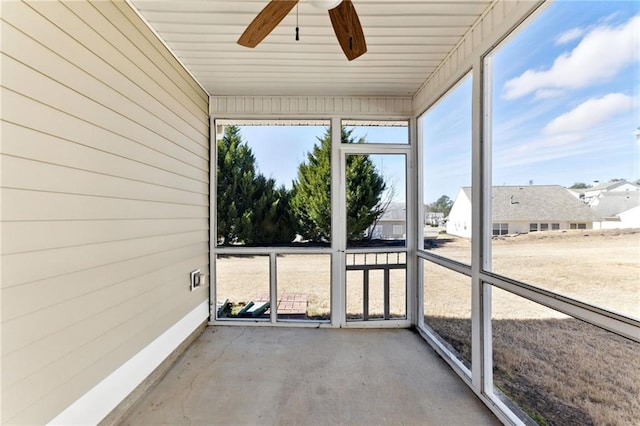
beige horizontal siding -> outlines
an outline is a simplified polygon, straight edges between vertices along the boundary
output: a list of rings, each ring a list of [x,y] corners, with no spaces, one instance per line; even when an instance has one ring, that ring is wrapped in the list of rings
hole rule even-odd
[[[117,94],[127,98],[127,103],[122,105],[121,112],[139,117],[144,122],[156,123],[167,136],[196,138],[200,135],[206,135],[206,123],[195,123],[195,127],[185,126],[186,123],[167,108],[162,108],[157,111],[146,109],[153,105],[154,99],[142,97],[140,100],[133,95],[146,93],[142,89],[124,75],[111,68],[109,72],[101,72],[100,67],[104,65],[104,61],[96,56],[85,64],[71,63],[69,59],[53,51],[47,46],[40,44],[16,27],[7,25],[4,37],[8,46],[6,50],[7,55],[32,68],[41,69],[45,66],[47,71],[47,76],[65,85],[72,85],[78,89],[86,96],[99,102]],[[119,84],[114,87],[114,83],[108,86],[100,84],[105,77],[114,79]],[[56,44],[49,42],[50,48],[60,50]],[[79,51],[83,49],[82,45],[78,47]],[[192,144],[198,143],[193,139]]]
[[[182,65],[175,61],[173,56],[166,48],[163,42],[156,37],[156,35],[149,31],[147,25],[141,21],[138,14],[131,8],[123,2],[109,3],[105,2],[96,6],[107,19],[119,19],[115,8],[128,20],[131,26],[127,25],[125,20],[120,27],[124,34],[130,39],[137,38],[136,32],[146,39],[146,43],[143,48],[148,54],[159,55],[171,65],[174,70],[166,69],[165,70],[173,81],[177,81],[184,92],[190,96],[199,107],[203,102],[208,103],[208,96],[205,92],[201,90],[201,86],[193,79],[189,73]],[[154,56],[154,61],[162,61],[158,56]],[[138,41],[139,45],[144,42]]]
[[[4,304],[2,316],[4,321],[9,321],[22,316],[28,315],[51,306],[63,303],[89,293],[130,280],[140,279],[145,275],[157,270],[163,265],[195,258],[206,248],[206,243],[198,243],[171,249],[160,247],[148,255],[135,258],[131,258],[118,262],[98,266],[90,269],[91,279],[87,279],[88,273],[83,270],[48,278],[43,280],[33,281],[17,286],[0,289],[3,300],[10,300],[11,304]],[[7,351],[11,348],[2,348]]]
[[[208,228],[208,220],[201,218],[188,219],[138,219],[113,221],[108,219],[99,221],[88,220],[72,221],[37,221],[25,222],[21,221],[7,222],[3,223],[2,236],[3,254],[11,254],[78,246],[143,238],[155,237],[165,235],[168,229],[175,234],[195,231],[206,232]]]
[[[108,128],[102,128],[37,101],[0,87],[0,95],[5,103],[12,106],[11,110],[6,108],[2,111],[4,123],[2,127],[10,127],[8,123],[34,130],[49,135],[55,136],[77,144],[90,147],[145,164],[182,176],[202,181],[206,179],[207,171],[198,169],[165,154],[151,147],[146,146],[133,139],[123,135],[116,134]],[[3,145],[10,143],[4,139]]]
[[[89,321],[99,313],[105,313],[122,306],[125,302],[133,300],[137,297],[144,297],[145,293],[161,287],[162,280],[173,280],[183,278],[184,271],[193,266],[194,258],[190,257],[184,261],[172,263],[165,268],[157,269],[131,278],[108,287],[103,287],[89,293],[83,294],[63,302],[47,306],[23,316],[7,321],[3,324],[3,336],[4,346],[11,348],[11,352],[5,353],[4,349],[2,355],[10,359],[12,354],[22,353],[35,350],[39,344],[66,332],[71,328],[77,325],[78,320]],[[7,372],[5,385],[10,386],[21,378],[17,374],[28,374],[26,367]],[[201,267],[205,267],[207,263],[206,257],[201,257]],[[73,316],[65,315],[71,309],[75,310]],[[31,366],[35,372],[40,367],[36,364]],[[21,362],[18,358],[13,362]],[[52,358],[52,352],[47,353]]]
[[[119,334],[114,331],[121,326],[133,329],[148,324],[130,321],[130,319],[147,315],[152,321],[153,311],[162,310],[162,303],[168,303],[167,308],[171,308],[171,299],[180,295],[181,289],[171,284],[185,275],[179,268],[185,264],[177,264],[162,269],[162,275],[155,276],[143,283],[139,282],[129,288],[109,289],[114,294],[110,295],[103,291],[99,294],[111,296],[98,301],[98,295],[92,294],[79,298],[89,305],[74,309],[74,315],[83,321],[65,322],[65,318],[56,318],[52,324],[43,325],[48,333],[36,332],[43,335],[34,339],[17,335],[18,325],[13,326],[9,323],[7,339],[19,348],[3,356],[3,364],[7,369],[4,386],[10,389],[20,383],[20,379],[34,375],[47,374],[46,365],[66,357],[72,357],[76,349],[74,346],[84,347],[91,342],[97,342],[110,333],[115,333],[113,337],[117,339]],[[22,323],[22,327],[28,331],[28,325],[35,322],[20,318],[12,322]],[[94,333],[86,333],[86,326],[90,326]],[[202,256],[198,261],[206,263],[206,257]],[[53,312],[62,308],[43,310]],[[82,362],[91,362],[90,358]],[[153,305],[147,302],[154,301]],[[67,367],[73,369],[73,365]]]
[[[3,199],[3,220],[11,221],[30,220],[76,220],[135,219],[184,218],[189,219],[203,217],[208,207],[121,198],[111,198],[63,193],[57,193],[1,188],[0,195]]]
[[[140,40],[131,41],[121,36],[115,40],[108,40],[100,33],[92,29],[94,25],[104,31],[109,26],[103,26],[104,17],[96,13],[92,14],[96,21],[85,22],[70,10],[87,7],[93,9],[103,6],[115,7],[106,2],[95,2],[88,4],[84,2],[65,2],[63,5],[57,2],[30,2],[26,5],[16,5],[10,10],[3,11],[3,15],[8,17],[7,22],[33,37],[36,41],[90,73],[96,73],[99,79],[110,85],[119,81],[119,77],[112,77],[114,73],[123,75],[165,106],[177,109],[178,116],[203,130],[202,134],[206,134],[206,121],[200,116],[202,104],[189,103],[189,97],[179,90],[178,85],[185,85],[162,74],[167,64],[161,65],[155,63],[147,57],[149,51],[141,50],[137,44]],[[139,51],[135,58],[128,54],[133,49]],[[206,104],[203,91],[198,98]],[[156,55],[155,60],[165,60],[161,55]],[[125,83],[121,89],[129,89],[130,85]],[[184,77],[176,74],[171,77],[176,79]],[[117,36],[118,30],[109,35]]]
[[[208,195],[185,191],[160,185],[130,179],[103,173],[97,173],[91,170],[80,169],[21,158],[6,156],[3,162],[3,168],[5,175],[4,186],[10,188],[93,196],[145,200],[196,206],[208,206]],[[29,170],[29,173],[23,173],[22,170]]]
[[[0,198],[2,280],[0,284],[2,340],[1,353],[2,423],[42,424],[53,418],[208,298],[207,287],[191,292],[187,281],[191,270],[208,270],[209,151],[208,96],[124,1],[44,2],[7,2],[2,4],[2,128]]]
[[[140,161],[127,157],[117,152],[117,147],[110,147],[111,152],[104,151],[109,147],[101,146],[101,140],[92,140],[92,144],[88,146],[12,123],[3,122],[3,150],[5,154],[46,163],[60,165],[79,170],[86,170],[88,164],[92,164],[91,171],[95,173],[123,178],[133,181],[144,182],[197,194],[208,194],[208,178],[207,173],[200,171],[193,173],[194,178],[181,175],[180,163],[174,164],[172,168],[175,172],[145,162],[150,160],[140,155]],[[27,144],[20,142],[29,139],[31,143]],[[127,150],[127,155],[133,155],[133,151]]]
[[[6,288],[61,275],[67,274],[78,271],[89,271],[93,268],[107,264],[121,262],[126,259],[144,256],[154,251],[159,247],[179,247],[208,240],[203,235],[202,231],[172,234],[155,237],[133,239],[126,241],[119,241],[76,247],[78,246],[41,251],[25,252],[17,254],[8,254],[4,256],[2,288]],[[38,265],[37,269],[31,266]]]
[[[46,70],[36,71],[6,56],[3,60],[3,78],[9,80],[14,79],[18,82],[11,88],[16,92],[74,116],[95,126],[110,130],[115,133],[138,141],[144,145],[161,152],[181,162],[186,166],[207,170],[207,159],[204,152],[205,148],[198,145],[200,152],[194,152],[163,135],[161,129],[157,130],[153,123],[137,121],[128,114],[125,105],[118,104],[106,105],[98,102],[78,92],[70,90],[62,84],[45,76]],[[29,112],[16,111],[16,114]],[[41,120],[49,117],[40,117]]]

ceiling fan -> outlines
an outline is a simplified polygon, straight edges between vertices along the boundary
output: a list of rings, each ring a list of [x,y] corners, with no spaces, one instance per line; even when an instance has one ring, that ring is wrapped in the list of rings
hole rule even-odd
[[[338,1],[324,1],[315,1],[314,3],[324,4],[328,11],[335,34],[342,49],[349,61],[357,58],[367,51],[365,39],[359,19],[351,0]],[[271,0],[248,26],[238,40],[238,44],[252,48],[257,46],[284,18],[297,4],[300,0]]]

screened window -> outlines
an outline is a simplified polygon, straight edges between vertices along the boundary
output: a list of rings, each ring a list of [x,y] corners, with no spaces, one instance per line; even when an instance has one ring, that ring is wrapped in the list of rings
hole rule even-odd
[[[600,1],[585,9],[585,2],[553,2],[488,56],[491,92],[486,94],[490,107],[489,123],[491,142],[490,174],[492,179],[490,203],[492,217],[508,218],[514,237],[507,240],[491,239],[490,267],[492,272],[603,308],[640,319],[640,294],[637,289],[640,272],[640,233],[633,231],[634,223],[625,219],[624,207],[615,203],[617,188],[630,187],[640,176],[640,145],[635,134],[640,114],[637,93],[640,82],[637,30],[640,20],[640,9],[637,2],[608,2]],[[543,238],[524,233],[549,229],[549,218],[553,218],[559,227],[582,231],[561,233]],[[570,187],[582,188],[585,198],[581,200]],[[620,221],[606,222],[601,217],[620,216]],[[516,229],[522,222],[524,229]]]
[[[355,137],[357,141],[361,143],[396,144],[409,144],[409,130],[408,121],[400,121],[370,120],[366,121],[358,120],[342,120],[342,126]],[[344,139],[342,143],[348,143]]]
[[[347,247],[354,247],[372,246],[386,244],[390,241],[395,241],[394,245],[405,245],[406,213],[406,156],[402,154],[347,154],[346,159],[346,203]]]
[[[467,264],[471,263],[471,213],[472,207],[471,184],[471,161],[472,155],[471,132],[472,88],[473,76],[469,73],[451,89],[419,119],[422,143],[422,170],[424,223],[421,224],[424,249],[444,257],[450,258]]]
[[[331,177],[331,135],[328,121],[287,122],[253,121],[216,121],[217,141],[217,187],[216,214],[217,244],[221,246],[258,246],[320,244],[328,244],[331,239]]]

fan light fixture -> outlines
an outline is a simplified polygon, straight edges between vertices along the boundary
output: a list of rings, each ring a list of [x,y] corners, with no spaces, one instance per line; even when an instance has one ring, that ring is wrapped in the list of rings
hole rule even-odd
[[[345,55],[349,61],[356,59],[367,51],[365,37],[356,11],[351,0],[310,0],[310,2],[328,9],[328,13],[337,39]],[[248,26],[236,43],[246,47],[255,48],[287,15],[298,4],[299,0],[271,0],[254,19]],[[297,23],[297,10],[296,12],[296,40],[299,40],[299,29]]]
[[[341,2],[341,0],[310,0],[310,3],[315,7],[319,9],[326,10],[332,9],[338,6]]]

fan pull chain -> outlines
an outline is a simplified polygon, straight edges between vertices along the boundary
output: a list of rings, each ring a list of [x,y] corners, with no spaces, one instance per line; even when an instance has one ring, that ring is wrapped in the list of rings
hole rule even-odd
[[[299,6],[300,5],[296,4],[296,24],[295,33],[296,31],[295,40],[298,41],[299,41],[299,30],[298,19],[299,21],[298,10]]]

